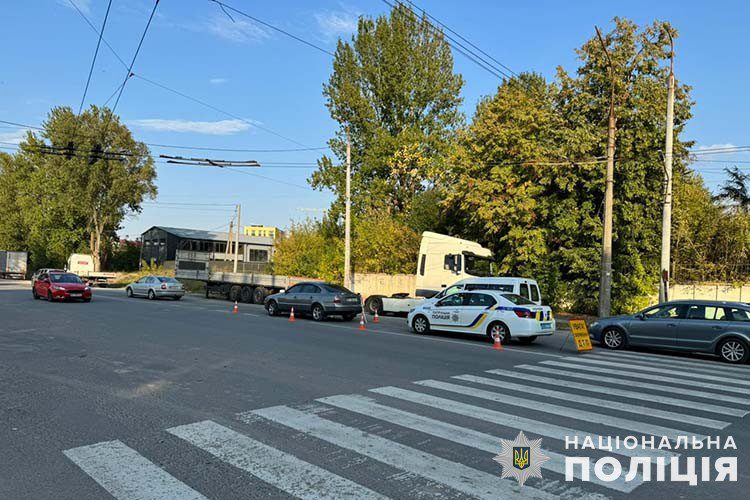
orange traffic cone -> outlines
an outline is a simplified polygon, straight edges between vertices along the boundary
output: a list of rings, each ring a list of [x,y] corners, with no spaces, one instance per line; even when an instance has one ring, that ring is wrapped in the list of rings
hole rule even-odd
[[[361,314],[360,317],[359,330],[364,330],[366,329],[364,319],[364,314]]]
[[[502,344],[500,340],[500,336],[499,335],[495,335],[494,338],[493,349],[496,350],[503,350],[503,348]]]
[[[238,302],[236,301],[235,300],[234,305],[232,312],[233,314],[237,314],[238,312]]]
[[[374,323],[379,323],[379,318],[377,310],[375,310],[373,320]]]
[[[295,319],[294,308],[291,308],[289,319],[288,321],[291,322],[297,321]]]

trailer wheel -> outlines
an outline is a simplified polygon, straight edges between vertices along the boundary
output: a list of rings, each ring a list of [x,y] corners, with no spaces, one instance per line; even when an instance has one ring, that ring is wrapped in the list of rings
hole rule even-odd
[[[259,286],[254,289],[252,296],[253,303],[258,304],[263,304],[265,299],[268,294],[268,290],[265,287]]]
[[[229,293],[229,297],[230,301],[239,301],[240,299],[241,291],[241,287],[238,285],[233,285],[230,289]]]
[[[382,296],[370,296],[365,302],[365,311],[373,316],[377,312],[378,316],[383,314],[383,307]]]
[[[244,303],[250,303],[252,302],[253,294],[253,288],[248,286],[243,286],[241,290],[241,295],[240,293],[241,301]]]

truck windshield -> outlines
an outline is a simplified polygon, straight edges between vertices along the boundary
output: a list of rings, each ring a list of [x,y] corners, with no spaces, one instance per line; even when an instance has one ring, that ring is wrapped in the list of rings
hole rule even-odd
[[[468,274],[473,276],[486,277],[492,276],[492,261],[490,258],[482,257],[470,254],[464,254],[465,262],[465,272]]]

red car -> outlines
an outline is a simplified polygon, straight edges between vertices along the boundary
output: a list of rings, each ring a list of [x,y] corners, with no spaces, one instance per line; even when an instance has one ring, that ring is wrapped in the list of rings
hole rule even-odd
[[[39,275],[33,284],[32,292],[35,299],[45,298],[49,301],[58,300],[82,299],[85,303],[91,301],[92,295],[91,288],[76,275],[72,273],[62,272],[53,272],[43,273]]]

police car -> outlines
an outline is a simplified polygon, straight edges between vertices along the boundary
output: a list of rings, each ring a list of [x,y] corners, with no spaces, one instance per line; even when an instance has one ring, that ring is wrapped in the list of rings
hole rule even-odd
[[[506,343],[513,337],[524,343],[531,343],[539,336],[553,335],[556,325],[549,306],[541,306],[520,295],[489,290],[457,292],[436,302],[430,302],[420,305],[409,312],[407,320],[410,327],[418,334],[423,334],[433,330],[485,334],[492,340],[498,335],[501,343]]]

